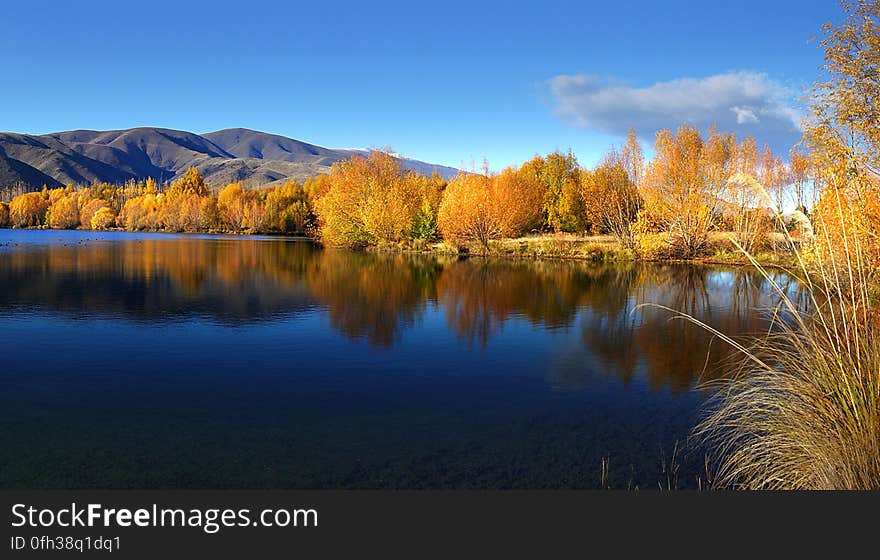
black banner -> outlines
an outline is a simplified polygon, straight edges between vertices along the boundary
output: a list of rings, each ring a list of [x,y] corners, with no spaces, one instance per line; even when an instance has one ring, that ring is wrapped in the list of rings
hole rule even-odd
[[[790,553],[799,548],[834,551],[836,557],[874,533],[876,494],[810,493],[713,493],[581,492],[253,491],[24,491],[0,493],[4,513],[2,558],[75,556],[80,557],[141,558],[346,557],[381,554],[415,558],[439,555],[452,558],[470,557],[482,550],[491,558],[509,554],[553,558],[579,552],[582,558],[601,553],[619,557],[631,554],[735,551],[752,554],[777,547]]]

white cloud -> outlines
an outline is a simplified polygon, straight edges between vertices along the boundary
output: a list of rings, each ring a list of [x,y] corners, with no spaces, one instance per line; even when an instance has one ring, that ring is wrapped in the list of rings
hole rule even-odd
[[[736,114],[736,121],[738,124],[759,123],[760,120],[752,108],[735,106],[730,109]]]
[[[800,139],[800,113],[792,106],[793,92],[764,74],[753,72],[742,71],[719,74],[703,78],[682,78],[656,83],[647,87],[632,87],[599,77],[587,75],[559,75],[547,81],[555,103],[555,115],[576,126],[613,134],[624,134],[631,126],[645,137],[651,137],[657,130],[676,127],[683,123],[693,124],[704,130],[713,123],[724,131],[735,130],[740,136],[754,135],[759,144],[769,143],[775,150],[785,152]]]

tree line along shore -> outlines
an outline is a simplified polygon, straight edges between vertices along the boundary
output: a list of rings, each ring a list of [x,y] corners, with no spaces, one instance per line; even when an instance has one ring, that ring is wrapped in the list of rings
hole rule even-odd
[[[653,160],[647,162],[634,129],[621,148],[612,148],[595,168],[582,168],[573,153],[555,152],[497,172],[482,170],[461,173],[450,181],[403,170],[396,158],[379,150],[335,164],[329,174],[262,187],[233,183],[212,190],[194,167],[173,182],[160,184],[152,178],[120,184],[97,183],[29,192],[8,188],[0,190],[0,227],[181,232],[283,234],[309,236],[327,245],[531,257],[547,256],[607,260],[708,259],[731,261],[741,249],[760,255],[764,261],[785,260],[792,244],[812,241],[815,216],[830,209],[828,182],[815,153],[801,148],[787,153],[787,162],[767,147],[759,150],[757,141],[712,129],[705,135],[687,124],[676,129],[657,132]]]

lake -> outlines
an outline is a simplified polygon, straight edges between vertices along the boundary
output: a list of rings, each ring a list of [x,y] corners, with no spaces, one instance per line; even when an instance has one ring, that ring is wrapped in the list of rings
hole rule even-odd
[[[607,484],[616,488],[694,487],[704,471],[704,451],[687,439],[708,395],[697,382],[725,379],[735,364],[733,351],[708,333],[647,302],[682,310],[729,334],[744,337],[767,329],[765,309],[773,305],[768,283],[752,271],[674,264],[597,264],[567,261],[493,260],[321,250],[304,241],[274,238],[83,232],[0,230],[0,488],[597,488],[602,482],[603,461],[608,464]]]

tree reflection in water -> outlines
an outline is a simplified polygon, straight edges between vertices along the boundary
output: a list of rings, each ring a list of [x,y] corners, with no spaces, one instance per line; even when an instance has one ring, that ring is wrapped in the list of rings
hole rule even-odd
[[[197,316],[232,325],[276,319],[316,308],[323,310],[331,327],[351,339],[361,339],[376,347],[390,349],[432,309],[444,317],[446,328],[471,350],[486,349],[507,324],[519,321],[551,333],[579,332],[579,338],[561,337],[566,343],[556,354],[548,374],[551,384],[577,388],[598,377],[617,376],[625,385],[642,378],[651,389],[688,390],[699,376],[712,380],[726,374],[733,351],[701,328],[673,319],[669,311],[642,304],[657,304],[684,312],[726,333],[739,337],[760,333],[768,324],[759,309],[773,307],[770,287],[760,274],[736,270],[683,265],[625,264],[603,266],[584,262],[460,259],[320,250],[306,243],[283,240],[148,235],[0,248],[0,314],[25,307],[73,316],[108,316],[136,321],[165,321]],[[778,277],[788,290],[798,291],[798,284],[784,275]]]

